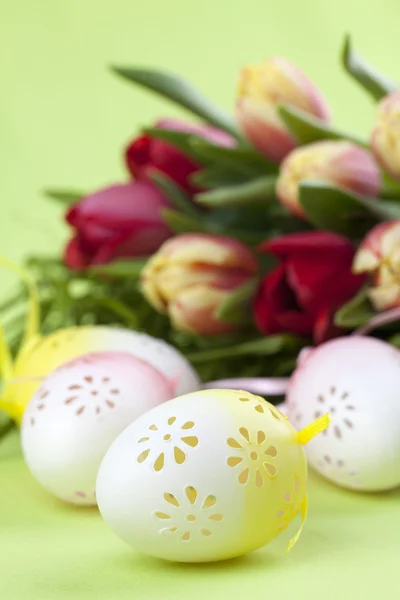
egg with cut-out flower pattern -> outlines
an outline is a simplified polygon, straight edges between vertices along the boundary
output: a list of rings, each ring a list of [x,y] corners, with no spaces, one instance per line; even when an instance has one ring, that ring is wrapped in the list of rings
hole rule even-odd
[[[48,491],[62,499],[75,504],[96,505],[95,484],[99,465],[111,443],[133,420],[155,406],[172,398],[175,394],[176,381],[170,381],[149,363],[130,354],[105,352],[88,354],[64,365],[48,376],[34,395],[25,412],[21,429],[22,446],[26,463],[32,474]]]
[[[265,545],[281,533],[300,512],[305,519],[307,468],[303,444],[329,424],[326,416],[297,433],[284,415],[262,398],[242,391],[224,390],[209,390],[191,393],[165,403],[143,415],[128,427],[112,444],[100,467],[96,489],[100,512],[112,529],[129,544],[147,554],[169,560],[195,562],[222,560],[241,555]],[[289,546],[296,542],[297,534]]]
[[[331,427],[307,446],[308,459],[313,468],[325,477],[342,486],[356,490],[373,491],[386,490],[400,486],[400,352],[392,346],[378,339],[360,336],[351,336],[330,341],[314,349],[306,349],[300,356],[297,368],[290,382],[286,400],[287,414],[295,427],[301,429],[310,419],[317,418],[327,411],[331,417]]]
[[[176,388],[176,394],[187,393],[198,389],[200,383],[196,372],[184,356],[173,346],[161,340],[141,332],[114,327],[97,326],[76,326],[57,330],[46,336],[38,337],[34,343],[29,344],[18,357],[14,366],[12,376],[5,390],[5,403],[0,401],[0,406],[8,412],[17,422],[21,421],[24,410],[38,387],[41,380],[63,364],[87,353],[110,352],[128,353],[144,360],[151,364],[168,378],[175,378],[177,383]]]

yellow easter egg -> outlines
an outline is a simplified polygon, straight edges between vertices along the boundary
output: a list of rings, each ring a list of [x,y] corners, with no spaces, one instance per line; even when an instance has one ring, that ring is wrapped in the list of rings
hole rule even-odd
[[[176,394],[186,393],[198,389],[199,385],[199,378],[189,363],[181,353],[173,347],[165,342],[154,338],[146,334],[124,329],[104,326],[81,326],[62,329],[44,337],[38,337],[24,348],[16,361],[7,385],[3,406],[17,421],[21,420],[24,411],[34,393],[44,378],[65,363],[85,354],[96,352],[127,352],[150,363],[169,379],[176,382]]]
[[[129,544],[147,554],[168,560],[192,562],[217,561],[242,555],[267,544],[282,532],[300,512],[305,519],[307,466],[303,444],[328,425],[328,416],[323,417],[300,432],[296,432],[285,416],[262,398],[243,391],[221,390],[209,390],[195,392],[164,403],[143,415],[122,432],[107,452],[98,474],[96,496],[102,516],[114,531]]]

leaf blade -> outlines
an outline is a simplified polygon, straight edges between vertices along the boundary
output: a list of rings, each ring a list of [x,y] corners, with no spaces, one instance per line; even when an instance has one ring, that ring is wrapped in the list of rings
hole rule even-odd
[[[364,60],[361,56],[354,52],[351,42],[351,37],[346,34],[342,51],[342,63],[347,73],[351,76],[365,89],[369,92],[374,99],[378,101],[391,92],[396,90],[399,86],[392,82],[385,76],[379,73]]]
[[[323,122],[309,115],[303,111],[292,106],[284,105],[280,105],[278,108],[279,113],[286,126],[299,143],[302,145],[324,140],[348,140],[362,146],[368,146],[367,142],[360,140],[354,136],[332,128]]]
[[[85,192],[74,190],[66,190],[55,188],[47,188],[43,190],[43,194],[49,199],[54,200],[65,206],[69,206],[81,200],[86,194]]]
[[[175,208],[183,214],[196,219],[201,219],[203,215],[201,211],[197,208],[194,205],[190,199],[179,186],[178,186],[168,177],[157,171],[153,171],[150,177],[155,184],[167,197]]]
[[[275,198],[276,176],[267,176],[269,177],[259,178],[243,183],[231,186],[222,187],[209,191],[200,193],[195,195],[196,202],[207,207],[219,207],[244,206],[249,204],[265,202]]]
[[[112,66],[112,71],[122,77],[131,81],[158,94],[185,108],[209,123],[228,132],[236,137],[240,137],[233,120],[225,114],[201,93],[199,90],[176,75],[155,70],[139,68],[124,68],[116,66]]]

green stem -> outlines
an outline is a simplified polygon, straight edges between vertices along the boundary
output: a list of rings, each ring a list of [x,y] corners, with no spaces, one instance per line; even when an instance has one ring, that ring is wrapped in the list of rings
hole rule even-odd
[[[6,423],[0,430],[0,442],[4,439],[11,430],[14,429],[15,425],[14,421],[10,420],[6,422]]]

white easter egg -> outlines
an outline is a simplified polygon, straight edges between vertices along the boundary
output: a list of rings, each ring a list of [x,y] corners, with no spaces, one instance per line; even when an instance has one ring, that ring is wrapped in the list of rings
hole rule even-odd
[[[182,561],[214,561],[239,556],[264,545],[282,532],[299,512],[305,517],[307,467],[302,442],[286,417],[262,398],[242,391],[224,390],[207,390],[185,395],[158,406],[135,421],[112,444],[100,467],[96,489],[100,512],[107,523],[127,543],[147,554],[169,560]]]
[[[111,443],[132,421],[150,409],[174,396],[173,387],[164,375],[147,362],[126,353],[110,353],[105,352],[85,355],[61,367],[48,376],[34,395],[25,412],[21,429],[22,448],[27,466],[40,484],[55,496],[76,504],[96,505],[95,484],[99,465]]]
[[[358,490],[373,491],[384,490],[400,486],[400,352],[392,346],[377,339],[359,336],[352,336],[331,341],[301,354],[298,366],[290,382],[286,401],[289,418],[296,428],[302,428],[306,422],[326,412],[331,416],[331,425],[324,434],[310,442],[307,448],[307,456],[312,467],[327,478],[342,486]]]

